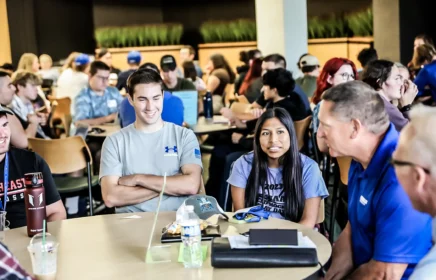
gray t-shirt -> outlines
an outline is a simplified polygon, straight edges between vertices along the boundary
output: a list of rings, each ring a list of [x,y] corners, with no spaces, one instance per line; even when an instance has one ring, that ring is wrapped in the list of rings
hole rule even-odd
[[[165,122],[163,128],[156,132],[148,133],[137,130],[133,124],[122,129],[118,132],[106,138],[103,144],[100,171],[100,179],[105,176],[124,176],[136,174],[141,174],[161,176],[166,172],[168,177],[181,173],[181,166],[188,164],[196,164],[202,167],[201,155],[198,141],[194,134],[191,130],[176,125],[171,123]],[[115,208],[117,213],[136,212],[152,212],[156,210],[159,197],[134,205]],[[160,211],[176,211],[188,196],[174,196],[164,195],[161,206]]]

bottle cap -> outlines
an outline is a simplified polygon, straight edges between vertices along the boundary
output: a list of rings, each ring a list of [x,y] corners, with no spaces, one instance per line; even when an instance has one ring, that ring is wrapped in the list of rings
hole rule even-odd
[[[26,173],[24,176],[25,183],[26,187],[37,187],[43,184],[43,177],[42,172],[36,172],[34,173]]]

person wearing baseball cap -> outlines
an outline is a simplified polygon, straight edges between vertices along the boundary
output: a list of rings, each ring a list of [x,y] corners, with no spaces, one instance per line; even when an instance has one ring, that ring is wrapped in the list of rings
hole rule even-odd
[[[121,72],[118,76],[117,86],[118,90],[122,90],[123,88],[127,93],[127,81],[129,76],[138,69],[141,63],[142,57],[141,53],[138,51],[130,51],[127,56],[127,62],[129,66],[129,69]]]
[[[320,73],[320,64],[318,59],[312,55],[308,54],[304,56],[300,59],[299,67],[300,66],[304,76],[296,79],[296,84],[299,85],[309,99],[312,97],[316,89],[316,80]]]
[[[161,58],[160,63],[161,73],[164,83],[164,90],[172,92],[174,91],[191,90],[196,90],[195,86],[192,82],[188,80],[183,78],[177,77],[177,65],[174,56],[170,55],[165,55]]]
[[[78,94],[83,88],[87,86],[89,78],[88,74],[90,67],[90,57],[86,54],[83,53],[76,56],[73,63],[73,67],[72,71],[63,71],[58,80],[56,95],[59,98],[65,97],[69,97],[73,101]],[[73,111],[70,113],[74,114],[74,106],[70,107]]]

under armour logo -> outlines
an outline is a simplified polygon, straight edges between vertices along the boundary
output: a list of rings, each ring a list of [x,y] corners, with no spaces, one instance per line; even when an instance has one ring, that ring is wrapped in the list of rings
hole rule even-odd
[[[35,207],[34,202],[34,196],[29,194],[28,196],[29,198],[29,203],[34,207]],[[40,207],[43,202],[43,193],[42,193],[38,196],[39,200],[39,205]]]
[[[175,153],[179,152],[177,150],[177,146],[173,146],[173,148],[171,148],[167,146],[165,148],[165,153],[170,153],[170,151],[174,153]]]

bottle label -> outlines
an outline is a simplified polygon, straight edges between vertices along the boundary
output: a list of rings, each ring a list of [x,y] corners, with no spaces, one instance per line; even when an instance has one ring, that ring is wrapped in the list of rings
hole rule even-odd
[[[198,225],[192,226],[182,226],[182,236],[187,237],[192,237],[201,235],[201,233],[200,226]]]

